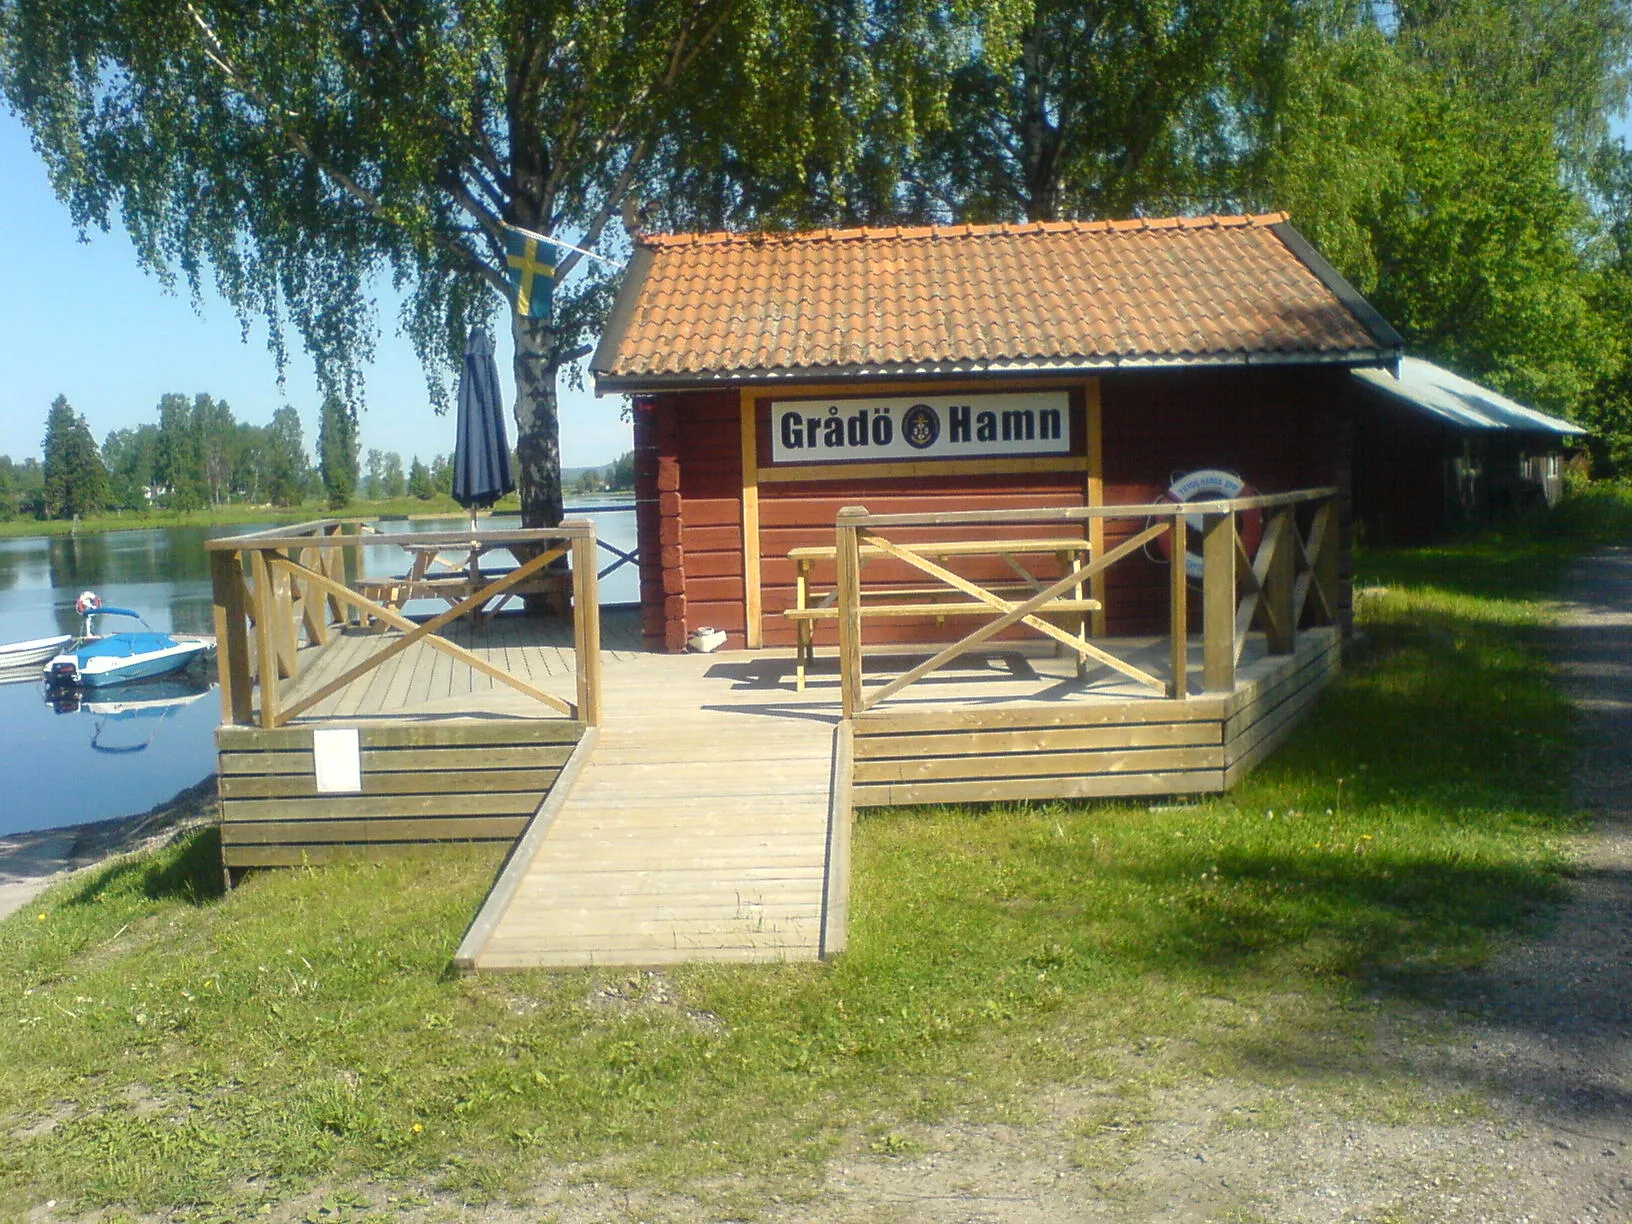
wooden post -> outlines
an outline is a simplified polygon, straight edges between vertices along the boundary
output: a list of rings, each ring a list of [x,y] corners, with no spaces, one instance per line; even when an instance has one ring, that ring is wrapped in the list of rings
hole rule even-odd
[[[741,451],[741,524],[743,548],[745,643],[749,649],[762,647],[762,606],[756,403],[753,393],[746,388],[740,392],[739,410],[740,418],[739,443]]]
[[[247,615],[241,558],[238,553],[222,550],[210,553],[213,594],[213,618],[217,644],[217,664],[224,722],[235,725],[250,725],[253,719],[252,682],[248,658]]]
[[[1232,513],[1202,515],[1203,587],[1203,685],[1207,692],[1233,692],[1235,685],[1234,628],[1237,603],[1237,586],[1235,568],[1236,537],[1234,517]]]
[[[1104,505],[1104,458],[1101,387],[1100,378],[1089,378],[1085,387],[1086,425],[1087,505],[1095,507]],[[1106,635],[1106,575],[1101,571],[1090,580],[1090,596],[1101,604],[1091,615],[1092,633],[1099,638]],[[1096,559],[1104,555],[1106,547],[1106,521],[1096,516],[1087,523],[1087,535],[1092,557]]]
[[[864,507],[845,507],[839,511],[836,524],[836,554],[838,615],[840,640],[839,653],[843,718],[850,719],[860,712],[862,687],[860,570],[859,529],[854,520],[868,514]]]
[[[1318,504],[1310,536],[1315,541],[1315,553],[1310,559],[1314,579],[1320,591],[1329,602],[1330,624],[1339,625],[1342,617],[1338,570],[1340,529],[1336,497],[1329,497]]]
[[[357,543],[349,550],[351,555],[351,573],[349,585],[355,590],[366,575],[365,548],[362,538],[364,523],[359,519],[345,524],[346,531],[357,539]],[[358,626],[366,624],[366,618],[359,609],[356,614]]]
[[[1188,524],[1184,514],[1174,514],[1172,518],[1171,538],[1172,546],[1169,563],[1170,627],[1170,645],[1171,649],[1169,697],[1182,700],[1188,697],[1188,576],[1186,564],[1188,541]]]
[[[263,553],[258,549],[248,549],[247,553],[252,584],[256,649],[255,671],[259,686],[260,726],[268,729],[276,727],[280,704],[276,633],[273,619],[276,614],[271,589],[271,577]]]
[[[573,537],[571,551],[578,718],[592,728],[602,724],[601,697],[602,686],[596,543],[593,525],[587,520],[577,520],[563,525],[587,530],[587,535]]]
[[[842,721],[834,731],[828,818],[828,847],[822,904],[819,955],[825,961],[846,950],[848,942],[853,811],[853,724]]]
[[[326,576],[342,585],[346,585],[345,562],[345,550],[342,546],[322,549],[322,562],[320,569]],[[343,625],[348,622],[350,607],[331,594],[325,597],[326,618]],[[331,536],[344,534],[344,527],[340,524],[334,524],[325,530],[324,535]]]
[[[1295,559],[1296,508],[1288,505],[1275,513],[1282,521],[1279,531],[1266,532],[1274,550],[1268,561],[1261,596],[1266,614],[1263,618],[1268,652],[1272,654],[1289,654],[1295,649],[1296,626],[1293,622],[1296,573]]]
[[[270,591],[274,620],[276,675],[279,679],[298,677],[299,668],[298,655],[299,644],[295,602],[297,593],[294,580],[286,571],[270,572],[271,582]],[[291,560],[289,549],[274,549],[271,556],[285,560]]]

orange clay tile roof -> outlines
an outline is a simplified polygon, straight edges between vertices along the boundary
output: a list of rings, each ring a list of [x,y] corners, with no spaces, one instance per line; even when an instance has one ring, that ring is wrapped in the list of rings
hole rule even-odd
[[[1396,357],[1400,338],[1277,213],[1263,216],[842,230],[795,234],[708,234],[643,236],[592,366],[601,391],[640,390],[737,380],[1104,369],[1125,365],[1239,364],[1251,361],[1379,363]]]

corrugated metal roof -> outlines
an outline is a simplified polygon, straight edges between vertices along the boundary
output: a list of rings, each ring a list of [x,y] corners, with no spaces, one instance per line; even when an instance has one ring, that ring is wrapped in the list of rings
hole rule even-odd
[[[1581,427],[1525,406],[1421,358],[1402,357],[1398,378],[1384,369],[1361,369],[1353,371],[1353,377],[1424,413],[1463,429],[1506,430],[1571,435],[1587,432]]]
[[[1111,369],[1119,366],[1393,361],[1399,336],[1276,214],[1262,216],[844,230],[812,233],[660,235],[642,238],[592,367],[601,390],[632,390],[736,380]]]

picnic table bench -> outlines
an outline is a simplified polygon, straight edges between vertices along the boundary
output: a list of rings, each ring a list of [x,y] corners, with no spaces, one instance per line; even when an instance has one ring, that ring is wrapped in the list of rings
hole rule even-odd
[[[1019,558],[1050,555],[1058,560],[1062,576],[1077,566],[1077,558],[1090,552],[1089,542],[1079,537],[930,542],[901,545],[902,550],[927,560],[940,562],[958,558],[999,558],[1017,575],[1015,582],[977,584],[998,600],[1000,607],[948,585],[888,585],[862,588],[860,608],[862,619],[985,616],[994,617],[1043,591],[1047,583],[1033,575]],[[807,668],[814,659],[814,622],[838,618],[837,587],[818,594],[812,587],[812,574],[818,563],[836,563],[836,545],[791,548],[787,556],[796,564],[795,605],[782,613],[797,625],[796,690],[804,691]],[[1088,614],[1101,608],[1100,601],[1083,597],[1080,583],[1071,595],[1047,601],[1035,613],[1073,616],[1077,634],[1086,640]],[[863,543],[859,550],[862,563],[889,555],[883,549]]]

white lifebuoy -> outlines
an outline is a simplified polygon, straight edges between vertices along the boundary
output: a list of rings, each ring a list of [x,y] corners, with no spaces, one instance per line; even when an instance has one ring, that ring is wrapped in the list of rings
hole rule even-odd
[[[1175,476],[1172,485],[1156,500],[1181,504],[1257,496],[1257,491],[1236,473],[1218,469],[1200,469],[1186,474]],[[1243,547],[1249,556],[1254,555],[1262,535],[1262,511],[1253,509],[1241,513],[1240,528]],[[1203,558],[1195,546],[1187,549],[1185,561],[1187,575],[1191,581],[1200,583],[1203,575]],[[1199,538],[1202,523],[1200,514],[1184,516],[1189,536]],[[1165,534],[1156,542],[1164,560],[1171,557],[1172,537]]]

